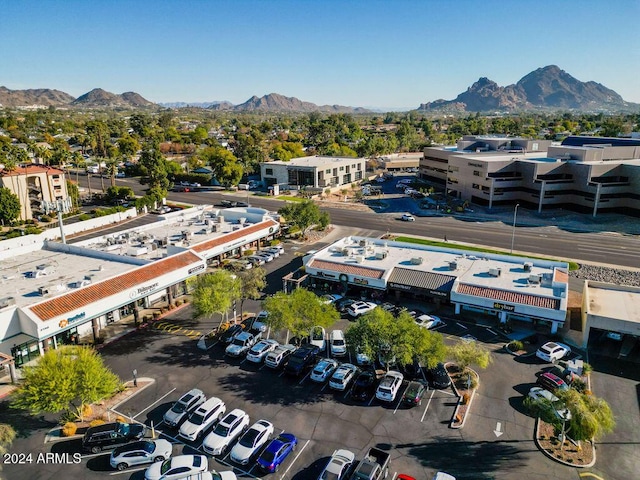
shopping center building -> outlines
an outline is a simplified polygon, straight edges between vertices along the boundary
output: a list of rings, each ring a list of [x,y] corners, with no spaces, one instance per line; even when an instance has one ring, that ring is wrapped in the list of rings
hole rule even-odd
[[[265,210],[256,208],[236,208],[220,210],[207,205],[166,214],[150,224],[72,244],[45,240],[10,249],[0,249],[0,279],[3,293],[0,299],[0,352],[14,357],[17,367],[62,343],[72,343],[87,334],[99,339],[100,329],[129,315],[138,319],[139,311],[161,301],[170,303],[188,291],[187,279],[205,272],[208,266],[218,266],[225,258],[241,255],[244,248],[256,249],[274,238],[279,230],[279,221]]]

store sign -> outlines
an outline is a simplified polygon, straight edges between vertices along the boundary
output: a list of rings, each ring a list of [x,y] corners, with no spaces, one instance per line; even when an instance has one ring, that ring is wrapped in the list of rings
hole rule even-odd
[[[130,298],[133,298],[137,296],[147,295],[148,294],[153,290],[157,288],[159,284],[158,282],[155,283],[147,286],[141,287],[135,290],[131,291],[130,296]]]
[[[367,279],[359,278],[354,278],[353,281],[353,283],[363,285],[368,285],[369,283]]]
[[[203,264],[201,264],[188,270],[188,274],[190,275],[205,269],[205,265]]]
[[[393,283],[388,283],[389,287],[399,289],[408,291],[412,290],[412,287],[408,285]]]
[[[515,306],[513,305],[504,304],[496,302],[494,302],[493,307],[494,309],[499,310],[511,312],[515,311]]]
[[[71,324],[85,318],[87,313],[83,312],[68,318],[60,320],[59,325],[60,328],[64,328],[70,324]]]
[[[317,275],[321,277],[323,277],[335,279],[336,277],[336,275],[324,272],[318,272]]]
[[[428,290],[428,293],[431,295],[444,298],[448,298],[448,292],[441,291],[437,290]]]

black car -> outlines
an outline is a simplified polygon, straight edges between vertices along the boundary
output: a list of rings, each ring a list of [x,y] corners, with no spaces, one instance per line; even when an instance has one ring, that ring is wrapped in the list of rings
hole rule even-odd
[[[224,345],[229,343],[233,340],[235,336],[243,331],[242,325],[235,324],[230,326],[221,334],[220,338],[220,342]]]
[[[349,298],[343,298],[339,300],[334,304],[337,310],[342,313],[345,313],[348,307],[356,301],[356,300]]]
[[[408,364],[402,366],[401,371],[404,375],[405,379],[414,380],[423,380],[422,373],[422,369],[419,362],[416,358],[412,363]]]
[[[298,348],[295,352],[290,355],[286,365],[285,366],[285,372],[288,374],[298,376],[313,365],[320,350],[318,346],[308,344],[304,344]]]
[[[220,202],[220,206],[227,208],[236,206],[234,205],[237,203],[232,201],[227,200],[223,200]]]
[[[359,374],[355,381],[351,391],[351,396],[354,400],[361,401],[365,401],[373,396],[376,386],[377,377],[375,372],[371,370],[365,370]]]
[[[421,382],[415,381],[411,381],[408,386],[404,393],[402,401],[406,405],[412,407],[421,404],[422,398],[424,394],[426,389],[425,385]]]
[[[451,384],[451,380],[447,372],[443,363],[438,363],[436,367],[427,370],[426,376],[428,381],[431,386],[437,389],[443,389],[448,388]]]
[[[98,453],[105,449],[110,449],[116,447],[134,440],[139,440],[144,437],[145,430],[145,426],[140,424],[132,424],[116,422],[117,423],[110,423],[88,428],[82,440],[82,450],[86,452]]]

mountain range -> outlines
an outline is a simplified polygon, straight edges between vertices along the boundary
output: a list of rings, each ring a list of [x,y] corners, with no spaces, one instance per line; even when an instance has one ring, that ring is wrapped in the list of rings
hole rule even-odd
[[[515,84],[503,87],[483,76],[453,100],[441,99],[421,104],[417,110],[421,112],[451,112],[449,113],[542,110],[617,111],[638,111],[640,105],[625,101],[614,91],[594,81],[581,82],[554,64],[536,70],[526,75]],[[234,105],[227,101],[219,101],[192,103],[180,102],[156,104],[147,100],[138,93],[132,92],[116,94],[97,88],[77,98],[59,90],[41,89],[13,90],[0,86],[0,106],[11,107],[20,107],[37,105],[72,108],[204,108],[219,111],[242,112],[285,112],[372,113],[371,109],[334,105],[319,105],[274,93],[259,97],[253,96],[242,104]]]
[[[557,66],[551,65],[537,69],[523,77],[515,84],[503,87],[483,76],[465,91],[452,100],[438,100],[420,105],[418,111],[442,111],[477,112],[539,110],[622,111],[637,110],[640,105],[624,101],[621,96],[611,89],[593,81],[581,82]]]

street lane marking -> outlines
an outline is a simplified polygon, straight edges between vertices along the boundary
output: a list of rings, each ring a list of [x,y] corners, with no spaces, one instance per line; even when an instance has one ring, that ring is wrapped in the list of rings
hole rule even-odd
[[[421,423],[423,422],[426,415],[428,409],[432,400],[436,390],[434,388],[425,408],[421,419]]]
[[[296,456],[295,456],[293,460],[289,466],[283,473],[280,477],[280,479],[284,478],[302,453],[305,448],[309,444],[310,440],[307,440]]]
[[[167,393],[151,404],[142,410],[132,417],[134,419],[145,411],[151,408],[176,390],[176,388],[173,388]]]
[[[457,322],[456,321],[456,325],[457,325],[462,328],[466,330],[468,329],[467,327]]]

